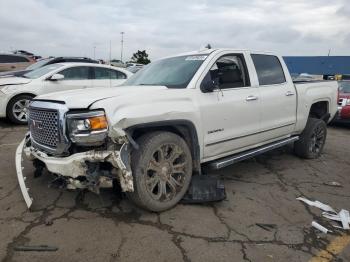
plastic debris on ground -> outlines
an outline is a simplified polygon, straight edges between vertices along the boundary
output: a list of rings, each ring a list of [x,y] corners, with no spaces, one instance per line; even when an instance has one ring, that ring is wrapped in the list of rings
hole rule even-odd
[[[319,201],[312,201],[307,199],[303,197],[298,197],[297,200],[301,201],[309,205],[309,206],[313,206],[318,208],[324,211],[322,214],[323,217],[334,221],[340,222],[342,226],[333,225],[333,227],[347,230],[350,229],[349,225],[350,223],[350,215],[348,210],[343,209],[342,208],[340,212],[336,212],[332,207]],[[318,222],[312,221],[312,226],[325,233],[329,232],[333,232],[328,229],[317,223]]]
[[[225,188],[222,180],[214,176],[206,175],[198,175],[193,177],[189,188],[187,192],[181,201],[183,203],[191,204],[218,201],[224,200],[226,197]]]
[[[17,251],[43,251],[41,252],[47,251],[51,252],[53,251],[57,251],[58,249],[58,247],[54,246],[43,245],[39,245],[37,246],[18,246],[14,247],[14,250]]]
[[[336,187],[342,187],[342,186],[339,182],[333,181],[329,181],[331,182],[327,182],[323,183],[324,185]]]
[[[323,210],[324,211],[328,212],[332,212],[336,213],[334,209],[328,205],[322,203],[318,201],[312,201],[302,197],[299,197],[296,199],[302,201],[310,206],[313,206]]]
[[[313,227],[321,231],[322,232],[327,234],[327,232],[333,232],[331,231],[318,223],[314,221],[310,224],[313,226]]]
[[[276,225],[274,224],[268,224],[256,223],[257,226],[267,231],[270,231],[276,228]]]

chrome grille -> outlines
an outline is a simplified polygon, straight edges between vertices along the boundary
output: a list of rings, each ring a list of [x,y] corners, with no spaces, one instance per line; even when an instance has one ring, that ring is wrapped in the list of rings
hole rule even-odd
[[[32,139],[37,143],[41,145],[47,146],[52,148],[56,148],[59,142],[59,132],[58,128],[59,118],[57,110],[49,110],[41,109],[30,107],[29,110],[29,126]]]

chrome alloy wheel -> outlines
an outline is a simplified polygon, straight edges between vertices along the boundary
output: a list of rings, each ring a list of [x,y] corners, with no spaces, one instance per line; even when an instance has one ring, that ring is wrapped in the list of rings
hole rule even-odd
[[[318,154],[322,149],[325,142],[325,132],[321,125],[315,128],[312,134],[311,139],[309,146],[310,153],[311,152]]]
[[[18,121],[23,122],[27,122],[28,120],[28,108],[31,101],[27,99],[22,99],[13,104],[12,111],[13,115]]]
[[[155,150],[150,161],[149,162],[146,174],[146,186],[147,190],[154,200],[160,201],[162,202],[169,201],[175,198],[178,193],[180,192],[184,185],[184,181],[186,172],[186,168],[187,162],[184,151],[178,146],[174,144],[163,144]]]

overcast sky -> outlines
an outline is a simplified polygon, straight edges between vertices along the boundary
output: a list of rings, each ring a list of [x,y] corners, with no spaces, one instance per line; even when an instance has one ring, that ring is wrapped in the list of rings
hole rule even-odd
[[[227,47],[275,51],[285,55],[326,55],[331,47],[333,55],[350,55],[350,9],[345,0],[249,0],[215,0],[210,1],[200,0],[151,0],[145,1],[125,0],[0,0],[0,51],[5,52],[15,49],[23,49],[42,56],[57,55],[87,56],[93,57],[93,46],[96,46],[96,58],[109,58],[109,43],[111,39],[113,58],[120,58],[120,32],[125,31],[125,56],[128,60],[137,49],[146,49],[152,59],[176,53],[197,50],[209,43],[214,47]]]

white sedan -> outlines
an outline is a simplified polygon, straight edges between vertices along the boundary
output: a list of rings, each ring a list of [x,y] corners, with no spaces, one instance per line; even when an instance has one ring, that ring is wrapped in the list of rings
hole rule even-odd
[[[0,78],[0,117],[6,117],[15,124],[27,124],[27,108],[32,98],[38,95],[67,90],[87,88],[112,87],[120,85],[130,77],[132,73],[124,69],[116,68],[112,66],[84,63],[59,63],[55,64],[51,64],[30,72],[21,77]]]

